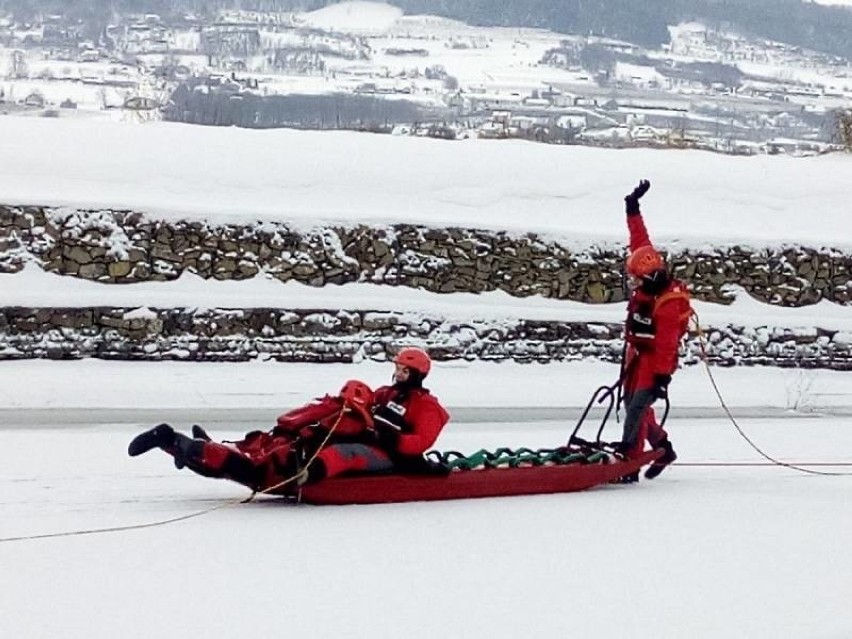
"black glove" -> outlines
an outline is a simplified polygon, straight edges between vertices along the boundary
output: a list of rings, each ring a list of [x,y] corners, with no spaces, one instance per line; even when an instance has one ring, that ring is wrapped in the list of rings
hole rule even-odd
[[[668,386],[671,381],[671,375],[661,374],[655,374],[651,392],[655,399],[666,399],[668,396]]]
[[[400,431],[405,431],[410,430],[408,425],[404,417],[404,408],[398,404],[392,403],[385,405],[374,406],[373,411],[374,422],[377,430],[382,426]]]
[[[614,441],[609,444],[609,446],[614,452],[622,455],[627,453],[630,448],[630,445],[624,442],[619,440],[620,441]]]
[[[397,449],[400,436],[400,432],[388,424],[384,424],[379,421],[375,421],[375,432],[377,443],[384,449],[388,451],[394,451]]]
[[[638,215],[640,212],[639,201],[650,188],[650,181],[645,179],[640,180],[639,184],[630,194],[625,197],[626,209],[627,216]]]

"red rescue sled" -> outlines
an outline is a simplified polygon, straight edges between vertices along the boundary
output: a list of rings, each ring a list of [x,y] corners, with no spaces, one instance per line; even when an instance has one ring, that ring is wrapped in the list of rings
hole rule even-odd
[[[338,477],[303,486],[296,497],[303,502],[320,505],[368,504],[510,496],[575,492],[618,481],[652,463],[663,455],[663,449],[650,450],[635,458],[629,459],[612,452],[612,447],[601,444],[601,433],[616,403],[616,394],[622,382],[620,377],[613,385],[598,387],[570,435],[565,452],[598,451],[597,455],[565,463],[486,467],[466,469],[456,468],[443,475],[416,474],[355,475]],[[582,439],[577,434],[594,404],[604,404],[605,411],[593,443]],[[668,414],[668,399],[663,421]]]
[[[302,487],[299,497],[302,502],[319,505],[372,504],[542,494],[582,491],[599,485],[615,482],[626,475],[636,472],[661,456],[664,452],[658,449],[646,452],[636,459],[621,459],[611,458],[595,463],[574,463],[561,465],[455,470],[446,475],[394,474],[345,476],[328,479]]]

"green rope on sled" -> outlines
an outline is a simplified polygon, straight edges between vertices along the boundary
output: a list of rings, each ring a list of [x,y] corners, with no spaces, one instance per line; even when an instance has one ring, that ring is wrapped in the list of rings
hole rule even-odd
[[[535,450],[527,448],[514,449],[503,447],[493,451],[482,449],[467,456],[457,451],[450,451],[444,452],[432,451],[427,454],[429,460],[442,465],[451,470],[473,470],[482,468],[489,469],[502,467],[513,468],[524,466],[563,465],[577,463],[583,464],[598,463],[607,459],[606,453],[599,451],[590,451],[584,452],[574,449],[563,447],[552,449],[541,449]]]

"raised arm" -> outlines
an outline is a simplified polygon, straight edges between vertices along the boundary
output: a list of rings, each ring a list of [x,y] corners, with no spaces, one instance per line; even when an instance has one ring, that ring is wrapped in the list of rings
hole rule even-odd
[[[650,188],[650,182],[644,178],[635,189],[624,198],[627,218],[627,223],[629,234],[629,247],[631,252],[643,246],[652,246],[650,238],[640,211],[639,201]]]

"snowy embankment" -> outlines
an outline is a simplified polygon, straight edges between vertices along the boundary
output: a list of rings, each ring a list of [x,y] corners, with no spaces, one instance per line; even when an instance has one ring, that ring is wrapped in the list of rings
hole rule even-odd
[[[1,203],[128,209],[168,219],[193,218],[219,223],[273,220],[314,227],[326,223],[413,223],[436,227],[464,227],[539,233],[582,248],[599,242],[624,243],[623,197],[642,176],[652,180],[652,190],[642,202],[653,238],[663,247],[701,247],[715,244],[778,245],[789,243],[849,248],[848,206],[852,156],[839,154],[810,158],[770,157],[732,157],[694,151],[613,150],[512,141],[447,141],[345,132],[321,132],[198,127],[164,123],[133,125],[81,120],[0,118]]]
[[[433,637],[437,633],[475,637],[560,636],[566,630],[598,638],[849,637],[848,593],[852,587],[852,565],[844,549],[852,519],[848,506],[849,478],[805,475],[784,467],[688,467],[707,460],[760,460],[726,420],[682,418],[679,408],[719,407],[706,371],[696,365],[678,372],[672,385],[672,434],[681,462],[656,480],[565,495],[367,507],[287,508],[271,500],[242,505],[244,488],[176,471],[167,456],[155,452],[132,460],[124,454],[139,413],[129,412],[107,426],[61,429],[68,408],[179,410],[252,408],[257,424],[233,424],[216,435],[240,435],[239,427],[268,425],[278,412],[358,377],[375,386],[389,380],[390,364],[373,362],[351,365],[131,363],[89,360],[0,362],[0,510],[0,538],[159,522],[230,504],[200,518],[120,533],[0,544],[0,636],[34,639],[264,634],[272,627],[298,637]],[[215,219],[352,220],[362,217],[551,232],[584,245],[591,238],[624,241],[620,196],[641,176],[656,180],[646,206],[653,229],[671,242],[749,241],[847,242],[850,157],[723,159],[691,153],[610,152],[516,144],[457,144],[356,135],[193,129],[173,126],[92,128],[85,123],[15,122],[0,117],[0,202],[120,207]],[[622,317],[623,306],[592,307],[504,296],[441,296],[355,285],[317,289],[259,280],[214,283],[188,277],[170,283],[105,286],[26,271],[0,277],[5,303],[209,306],[383,305],[387,309],[432,308],[463,315]],[[537,365],[438,362],[428,382],[449,407],[583,407],[593,389],[617,378],[617,366],[589,362]],[[746,407],[827,411],[851,406],[848,373],[736,367],[713,371],[725,400],[736,411]],[[742,420],[741,425],[770,453],[790,461],[847,461],[851,430],[838,418]],[[566,424],[535,424],[521,416],[511,425],[449,423],[439,447],[468,451],[502,445],[551,446],[565,442]],[[740,300],[730,308],[702,308],[702,315],[811,326],[825,319],[848,328],[850,309],[831,305],[788,311]],[[56,408],[48,429],[26,428],[13,409]]]
[[[0,162],[5,178],[0,185],[0,202],[134,209],[167,219],[194,218],[219,223],[275,220],[313,228],[324,223],[399,222],[544,233],[571,246],[624,242],[625,233],[621,198],[641,176],[651,178],[654,186],[642,204],[653,236],[666,248],[701,247],[717,243],[772,247],[790,242],[849,251],[847,211],[852,157],[840,155],[803,159],[783,157],[734,158],[701,153],[642,150],[620,151],[496,141],[449,142],[349,133],[215,129],[156,123],[138,126],[97,122],[0,118]],[[0,275],[6,305],[75,306],[81,305],[202,307],[363,308],[403,311],[438,310],[454,317],[521,317],[589,321],[621,321],[624,305],[582,305],[537,298],[513,299],[503,294],[443,295],[358,284],[317,289],[256,278],[240,282],[215,282],[186,276],[172,282],[110,286],[39,274],[29,268],[17,275]],[[815,326],[849,332],[852,309],[828,303],[802,309],[779,309],[740,297],[733,306],[697,305],[704,323],[780,326],[809,331]],[[507,402],[559,405],[563,395],[514,392],[518,384],[511,384],[503,395]],[[165,394],[149,389],[153,397],[167,396],[168,381],[191,370],[177,366],[174,373],[158,372]],[[147,373],[122,371],[121,386],[132,389]],[[588,389],[608,380],[581,380],[567,374],[568,386]],[[25,379],[26,365],[6,363],[1,368]],[[502,377],[505,370],[484,366],[471,374]],[[473,404],[483,406],[496,398],[480,389]],[[304,388],[309,397],[329,387],[319,383]],[[776,397],[769,404],[786,408],[790,402]],[[37,403],[54,403],[48,392]],[[758,405],[772,392],[761,389]],[[472,390],[469,381],[456,383]]]

